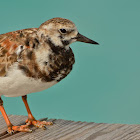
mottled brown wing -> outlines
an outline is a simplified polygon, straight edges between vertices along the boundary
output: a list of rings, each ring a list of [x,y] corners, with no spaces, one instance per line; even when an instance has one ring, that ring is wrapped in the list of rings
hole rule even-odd
[[[18,55],[16,51],[19,46],[24,46],[24,48],[30,48],[27,44],[26,46],[27,42],[28,36],[37,30],[36,28],[32,28],[30,29],[25,29],[13,32],[11,32],[4,34],[0,35],[0,77],[2,77],[6,76],[7,71],[9,67],[10,66],[14,63],[17,62],[17,55]]]

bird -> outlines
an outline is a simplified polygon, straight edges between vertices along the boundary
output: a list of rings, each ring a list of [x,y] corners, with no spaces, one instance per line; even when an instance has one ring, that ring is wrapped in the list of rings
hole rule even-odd
[[[29,125],[33,125],[36,127],[45,129],[47,125],[53,125],[53,122],[42,121],[36,120],[32,114],[27,101],[27,94],[41,91],[49,88],[54,85],[58,83],[68,75],[71,71],[75,62],[74,54],[71,48],[70,49],[70,44],[77,41],[87,43],[98,45],[98,43],[90,39],[79,33],[75,24],[71,20],[63,18],[58,17],[47,20],[43,23],[37,28],[32,28],[24,29],[6,33],[0,35],[0,110],[5,121],[7,125],[7,131],[10,135],[17,131],[26,132],[32,132]],[[28,118],[25,122],[25,125],[17,126],[13,125],[9,119],[4,108],[3,103],[1,96],[14,97],[21,96],[26,108],[28,114]]]

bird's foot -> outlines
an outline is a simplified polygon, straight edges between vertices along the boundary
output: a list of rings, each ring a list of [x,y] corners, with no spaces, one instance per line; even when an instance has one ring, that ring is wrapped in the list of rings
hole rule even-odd
[[[12,135],[14,133],[18,131],[23,132],[32,132],[31,128],[30,130],[28,126],[29,125],[23,125],[19,126],[9,126],[7,132]]]
[[[26,121],[26,125],[29,125],[27,126],[32,125],[33,125],[38,128],[46,129],[46,126],[49,125],[53,125],[53,122],[42,121],[36,120],[31,120],[27,119]]]

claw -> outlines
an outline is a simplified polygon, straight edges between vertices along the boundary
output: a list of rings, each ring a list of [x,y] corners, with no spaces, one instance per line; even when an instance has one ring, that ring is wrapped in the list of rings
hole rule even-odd
[[[44,130],[48,129],[47,128],[45,125],[41,128]]]
[[[46,125],[53,125],[53,122],[42,121],[43,124]]]
[[[12,126],[8,127],[8,128],[7,132],[11,135],[18,131],[23,132],[32,132],[32,130],[28,128],[28,125],[23,125],[19,126]]]
[[[8,128],[7,132],[9,132],[7,133],[11,135],[14,134],[14,130],[11,129],[13,128]]]
[[[28,126],[32,124],[33,125],[38,128],[41,128],[45,130],[47,125],[53,125],[53,122],[42,121],[34,120],[30,121],[32,120],[28,120],[26,121],[26,125],[28,125]]]

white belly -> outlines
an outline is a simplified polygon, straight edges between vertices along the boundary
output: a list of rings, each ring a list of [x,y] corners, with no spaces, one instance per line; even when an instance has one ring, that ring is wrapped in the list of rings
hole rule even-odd
[[[17,65],[15,63],[15,65],[11,67],[6,77],[0,77],[0,96],[3,95],[9,97],[11,97],[22,96],[30,93],[37,92],[44,90],[52,86],[57,83],[56,81],[48,82],[43,82],[40,80],[36,80],[33,78],[26,77],[22,72],[21,70],[17,69]]]

